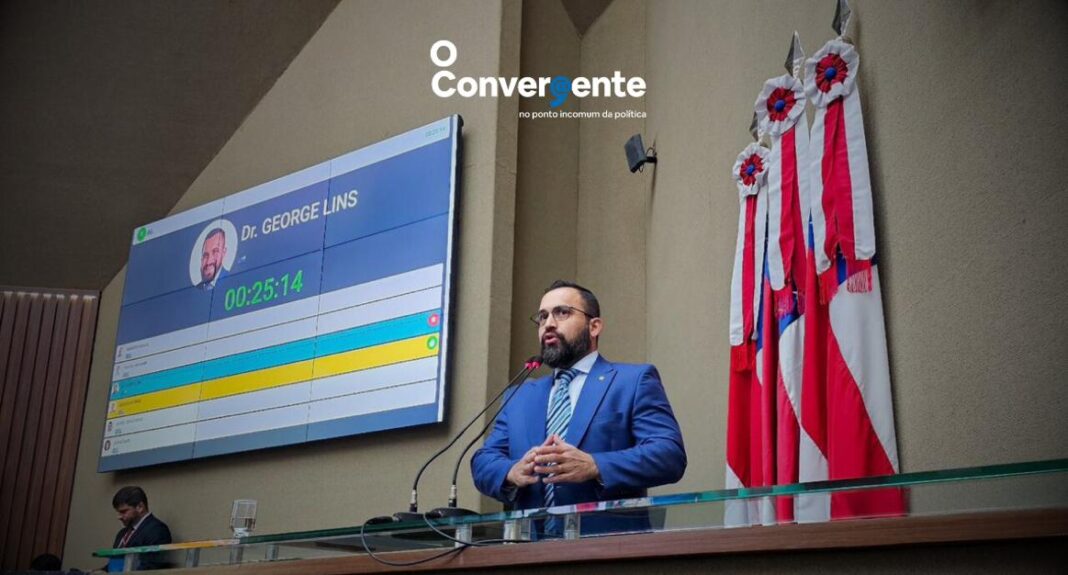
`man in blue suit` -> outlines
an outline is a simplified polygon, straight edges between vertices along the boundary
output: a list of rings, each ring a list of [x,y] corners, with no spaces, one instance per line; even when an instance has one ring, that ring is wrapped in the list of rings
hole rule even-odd
[[[629,498],[646,496],[648,487],[677,482],[683,475],[687,462],[681,433],[655,366],[614,363],[602,358],[596,349],[603,324],[596,295],[580,285],[557,280],[546,290],[537,313],[531,317],[538,329],[544,363],[554,369],[552,375],[522,384],[499,416],[489,436],[470,461],[476,487],[483,493],[519,509]],[[650,526],[647,512],[583,516],[581,526],[582,534],[648,530]],[[545,535],[560,535],[555,522],[547,522]]]

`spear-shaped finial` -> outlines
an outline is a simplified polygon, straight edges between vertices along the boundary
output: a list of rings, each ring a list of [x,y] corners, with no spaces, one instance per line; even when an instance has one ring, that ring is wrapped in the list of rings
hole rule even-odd
[[[800,79],[801,72],[806,56],[801,45],[798,32],[794,31],[792,38],[791,43],[786,60],[784,64],[787,72],[796,78]]]
[[[847,1],[845,0],[837,0],[836,9],[832,26],[839,37],[844,36],[847,30],[851,15],[851,10]]]
[[[755,141],[759,141],[759,122],[758,117],[755,111],[754,111],[749,129],[749,131]]]

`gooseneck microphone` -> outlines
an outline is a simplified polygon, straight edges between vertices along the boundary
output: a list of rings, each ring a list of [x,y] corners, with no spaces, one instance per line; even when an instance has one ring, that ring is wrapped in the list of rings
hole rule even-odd
[[[457,483],[458,473],[463,459],[468,452],[496,421],[497,417],[517,393],[512,393],[501,404],[493,415],[482,429],[466,446],[457,459],[452,476],[448,506],[444,508],[439,508],[432,510],[432,514],[443,517],[478,514],[474,511],[457,507]],[[541,367],[542,359],[539,355],[531,358],[526,365],[526,373],[524,377]],[[516,392],[518,387],[523,385],[525,379],[520,381],[518,377],[510,382],[506,390],[517,381]]]
[[[518,372],[501,391],[492,398],[483,409],[479,412],[455,435],[451,441],[427,460],[420,469],[414,479],[408,511],[395,513],[392,518],[393,521],[415,521],[423,519],[423,515],[418,512],[418,486],[421,476],[430,464],[455,444],[466,431],[510,388],[517,382],[525,378],[541,365],[541,356],[533,356],[526,361],[523,369]],[[375,518],[370,521],[371,525],[389,519],[384,518]]]

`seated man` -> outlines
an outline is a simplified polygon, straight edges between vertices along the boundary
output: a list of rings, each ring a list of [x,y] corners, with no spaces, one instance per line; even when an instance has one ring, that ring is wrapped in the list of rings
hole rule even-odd
[[[120,521],[124,526],[115,536],[113,548],[125,548],[167,544],[172,542],[171,534],[167,525],[150,513],[146,494],[140,487],[134,486],[122,487],[114,496],[112,503]],[[137,570],[161,569],[171,566],[165,560],[161,553],[142,554]]]
[[[682,436],[657,371],[653,366],[609,362],[597,353],[598,339],[604,326],[595,294],[576,284],[557,280],[545,292],[539,310],[531,319],[537,324],[544,363],[554,368],[553,374],[521,385],[495,422],[492,432],[470,461],[475,484],[481,492],[518,508],[534,508],[645,496],[649,487],[676,482],[682,477],[687,463]],[[634,531],[650,529],[648,513],[582,517],[581,531],[585,534],[612,531]],[[560,536],[559,521],[548,520],[544,534]]]

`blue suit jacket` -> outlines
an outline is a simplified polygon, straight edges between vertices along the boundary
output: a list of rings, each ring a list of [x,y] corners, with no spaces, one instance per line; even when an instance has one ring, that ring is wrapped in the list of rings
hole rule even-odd
[[[560,505],[646,496],[648,487],[677,482],[683,475],[687,462],[682,435],[655,367],[651,365],[617,364],[599,357],[587,377],[575,407],[565,440],[593,457],[600,471],[603,486],[594,481],[577,484],[557,484],[554,502]],[[498,417],[490,434],[471,460],[472,475],[477,488],[488,496],[510,503],[504,490],[508,471],[531,448],[541,445],[546,440],[546,419],[552,382],[551,375],[523,383],[513,392],[514,396]],[[635,517],[582,517],[582,533],[649,529],[648,514]],[[514,504],[517,509],[544,507],[544,484],[539,482],[519,490]]]

